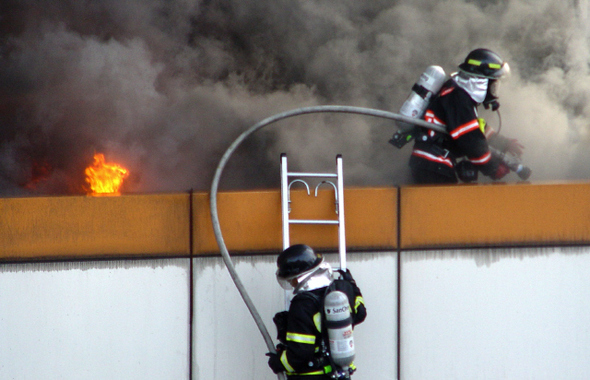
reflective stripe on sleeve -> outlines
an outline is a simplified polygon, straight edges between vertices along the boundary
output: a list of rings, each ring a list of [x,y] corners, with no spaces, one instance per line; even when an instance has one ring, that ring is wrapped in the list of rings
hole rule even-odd
[[[470,157],[469,161],[470,161],[474,164],[480,165],[485,164],[489,162],[491,158],[491,152],[488,151],[487,153],[478,158],[471,159]]]
[[[477,119],[474,119],[470,121],[469,122],[462,125],[453,130],[450,134],[453,139],[457,139],[461,136],[467,133],[480,128],[479,123]]]
[[[354,305],[355,312],[358,311],[358,307],[362,304],[364,305],[364,301],[363,297],[359,296],[358,295],[355,299],[355,307]]]
[[[286,354],[288,352],[285,350],[281,353],[280,360],[283,365],[287,371],[288,372],[293,372],[295,371],[288,361]]]
[[[445,126],[445,123],[441,120],[435,116],[435,115],[431,110],[427,110],[424,116],[424,120],[431,123],[443,126]]]
[[[295,333],[287,332],[286,336],[286,340],[298,343],[309,344],[315,344],[316,339],[315,335],[299,334]]]
[[[321,332],[321,322],[322,316],[320,312],[319,312],[315,314],[314,314],[313,318],[314,324],[318,332]]]

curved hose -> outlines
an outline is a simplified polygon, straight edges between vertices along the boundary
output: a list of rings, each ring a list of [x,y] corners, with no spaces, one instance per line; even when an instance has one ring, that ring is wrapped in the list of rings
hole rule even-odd
[[[425,121],[408,117],[402,115],[380,110],[367,108],[347,106],[329,106],[316,106],[300,108],[293,110],[277,114],[261,121],[244,131],[230,146],[226,151],[219,162],[211,185],[210,196],[210,209],[214,233],[218,245],[224,262],[242,298],[249,310],[258,328],[264,339],[269,351],[274,353],[276,352],[273,341],[237,273],[231,259],[223,238],[221,231],[217,209],[217,194],[220,177],[227,162],[236,149],[247,137],[263,127],[280,120],[295,116],[306,114],[326,112],[343,113],[351,113],[384,118],[405,122],[445,132],[443,128]],[[279,378],[285,374],[280,373]]]

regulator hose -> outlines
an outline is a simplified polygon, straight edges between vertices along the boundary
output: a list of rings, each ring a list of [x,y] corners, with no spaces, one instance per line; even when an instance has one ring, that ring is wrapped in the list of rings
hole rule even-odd
[[[264,323],[252,302],[236,271],[224,241],[221,231],[217,209],[217,195],[219,183],[222,173],[227,162],[239,145],[249,136],[258,130],[268,125],[280,120],[292,117],[306,114],[330,112],[333,113],[349,113],[384,118],[413,124],[446,133],[443,127],[421,120],[390,112],[374,109],[361,107],[330,105],[324,106],[315,106],[299,108],[274,115],[263,120],[252,126],[238,136],[225,152],[219,162],[214,175],[210,190],[210,210],[214,234],[224,262],[236,287],[249,310],[270,352],[276,353],[273,341]],[[284,373],[279,373],[279,379],[284,378]]]

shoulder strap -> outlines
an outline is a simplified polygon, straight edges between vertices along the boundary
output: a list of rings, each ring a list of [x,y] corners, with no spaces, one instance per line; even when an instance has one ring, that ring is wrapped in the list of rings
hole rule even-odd
[[[348,281],[344,279],[336,279],[331,283],[326,292],[326,294],[331,291],[336,290],[343,292],[347,297],[349,301],[351,308],[351,314],[355,313],[354,312],[355,298],[354,290],[352,284]]]
[[[309,291],[305,291],[307,292],[300,293],[296,296],[300,299],[309,299],[313,300],[316,305],[316,306],[323,307],[323,299],[319,296]]]

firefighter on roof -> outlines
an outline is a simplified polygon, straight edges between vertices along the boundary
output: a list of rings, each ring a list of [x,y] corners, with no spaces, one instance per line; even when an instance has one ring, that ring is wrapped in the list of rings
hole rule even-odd
[[[501,158],[491,152],[488,143],[502,152],[521,157],[523,147],[516,139],[509,139],[496,133],[478,116],[477,107],[483,104],[486,109],[491,107],[494,112],[499,108],[498,91],[500,80],[509,74],[509,65],[499,55],[488,49],[477,49],[470,52],[460,66],[458,73],[452,74],[450,79],[445,82],[437,95],[433,97],[424,115],[424,120],[445,127],[448,135],[429,129],[419,127],[409,164],[414,182],[419,184],[458,183],[458,178],[465,182],[475,181],[479,172],[495,180],[501,179],[511,170],[502,162]]]
[[[268,363],[274,373],[286,372],[288,380],[303,379],[310,380],[347,379],[355,369],[352,359],[355,352],[334,352],[337,363],[330,353],[330,348],[327,330],[326,318],[323,312],[324,300],[337,283],[336,289],[345,293],[346,307],[347,313],[350,309],[351,322],[350,333],[353,326],[363,321],[366,316],[366,311],[361,293],[349,271],[338,271],[341,279],[333,281],[331,265],[324,262],[323,257],[307,245],[299,244],[288,248],[279,255],[277,261],[277,280],[284,290],[293,290],[294,296],[290,304],[289,310],[277,313],[273,319],[277,328],[277,337],[281,343],[277,347],[277,353],[268,353],[269,358]],[[343,372],[341,358],[350,359],[350,365],[347,361]],[[350,338],[349,350],[354,350],[352,336]],[[346,326],[340,323],[339,328],[345,330]]]

